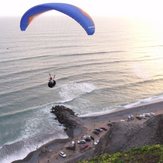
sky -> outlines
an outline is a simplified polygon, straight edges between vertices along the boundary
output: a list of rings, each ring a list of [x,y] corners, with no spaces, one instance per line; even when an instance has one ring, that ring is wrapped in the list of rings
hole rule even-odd
[[[72,4],[77,6],[81,8],[91,15],[92,16],[96,16],[123,17],[138,17],[152,19],[158,19],[162,18],[163,14],[163,0],[1,0],[0,11],[0,17],[9,16],[21,16],[23,15],[25,11],[34,6],[39,4],[53,2],[59,2]]]

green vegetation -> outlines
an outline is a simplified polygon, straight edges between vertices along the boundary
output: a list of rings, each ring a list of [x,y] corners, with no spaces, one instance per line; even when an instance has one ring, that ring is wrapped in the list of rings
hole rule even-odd
[[[163,163],[163,145],[153,145],[151,146],[145,146],[141,148],[134,148],[126,152],[119,152],[112,154],[104,154],[100,156],[96,157],[91,160],[87,161],[83,161],[79,163]]]

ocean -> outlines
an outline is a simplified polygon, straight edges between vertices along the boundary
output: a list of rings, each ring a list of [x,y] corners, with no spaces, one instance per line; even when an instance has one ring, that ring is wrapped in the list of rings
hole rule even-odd
[[[112,112],[122,109],[128,109],[134,106],[138,106],[163,100],[163,29],[159,22],[151,23],[149,21],[132,19],[120,18],[98,17],[93,18],[96,26],[96,33],[92,36],[88,36],[81,26],[69,17],[60,16],[44,17],[41,16],[34,20],[25,32],[20,31],[19,24],[21,18],[0,17],[0,28],[0,163],[8,163],[14,160],[23,158],[30,152],[51,140],[59,138],[65,138],[67,137],[63,130],[63,126],[58,123],[50,112],[51,107],[57,105],[64,105],[72,109],[80,116],[90,116]],[[52,89],[47,86],[49,73],[56,75],[56,86]]]

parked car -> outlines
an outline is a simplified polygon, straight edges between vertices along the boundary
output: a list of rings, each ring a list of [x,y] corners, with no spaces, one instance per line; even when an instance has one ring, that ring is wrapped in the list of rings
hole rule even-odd
[[[77,143],[80,144],[85,144],[87,142],[84,140],[78,140]]]
[[[97,145],[99,142],[99,140],[96,140],[94,143],[94,145]]]
[[[65,158],[67,155],[62,151],[60,151],[59,154],[62,158]]]
[[[84,135],[83,138],[86,142],[90,142],[92,140],[90,135]]]

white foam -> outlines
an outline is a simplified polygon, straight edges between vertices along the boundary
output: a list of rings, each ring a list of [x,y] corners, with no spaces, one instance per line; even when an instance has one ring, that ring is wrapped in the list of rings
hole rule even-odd
[[[93,92],[91,91],[95,90],[95,86],[93,84],[89,83],[79,83],[71,82],[73,83],[69,83],[61,86],[63,87],[60,88],[59,94],[62,100],[62,102],[66,102],[70,101],[83,94]]]
[[[33,146],[32,148],[32,144],[30,148],[25,148],[25,147],[21,149],[23,150],[19,151],[16,151],[16,150],[11,154],[13,155],[7,155],[3,158],[0,158],[0,162],[3,163],[7,163],[20,159],[22,159],[29,153],[33,150],[35,150]]]
[[[50,139],[42,141],[38,144],[31,143],[29,142],[28,144],[24,144],[22,147],[22,149],[13,151],[12,154],[8,155],[6,155],[2,158],[0,158],[0,163],[7,163],[12,162],[16,160],[24,159],[30,152],[34,151],[38,148],[47,143],[55,139],[59,138],[60,139],[64,139],[68,137],[61,134],[57,134],[57,137],[53,138],[55,137],[51,137]]]
[[[158,102],[163,101],[163,95],[159,95],[161,96],[155,96],[143,99],[141,99],[136,102],[129,104],[125,105],[124,108],[129,109],[129,108],[141,106],[154,103]]]
[[[37,137],[41,134],[45,133],[52,134],[56,131],[58,131],[62,132],[62,135],[64,135],[63,129],[57,125],[59,124],[59,123],[53,119],[50,118],[54,116],[49,112],[49,110],[51,105],[49,104],[50,105],[45,105],[43,106],[35,112],[32,116],[28,117],[26,117],[26,121],[24,121],[24,128],[21,133],[21,138],[23,139],[27,139]],[[54,128],[55,125],[55,130]]]
[[[119,111],[117,108],[118,107],[114,108],[104,108],[100,110],[104,110],[103,111],[95,112],[90,112],[79,116],[82,117],[91,117],[96,116],[103,115],[114,112],[118,110]]]
[[[50,103],[45,105],[39,106],[37,106],[38,110],[37,109],[37,114],[35,114],[31,117],[26,117],[26,119],[24,122],[24,127],[20,134],[19,138],[11,142],[6,143],[5,145],[14,147],[12,146],[18,142],[22,142],[22,145],[18,148],[20,149],[14,149],[12,148],[5,152],[5,154],[3,150],[3,147],[0,147],[0,154],[1,154],[4,153],[4,158],[1,157],[0,159],[0,163],[8,163],[13,161],[16,160],[25,158],[27,155],[29,153],[35,150],[44,144],[52,140],[57,139],[63,139],[67,138],[67,136],[61,126],[56,125],[54,128],[60,132],[55,132],[57,134],[54,134],[54,131],[52,128],[56,122],[54,121],[51,122],[51,120],[49,117],[49,116],[53,116],[49,113],[49,109],[52,104],[53,103]],[[48,126],[43,127],[44,130],[43,130],[45,133],[48,132],[48,134],[46,138],[44,139],[43,140],[40,134],[41,133],[43,133],[41,127],[39,126],[46,125]],[[12,154],[11,155],[11,151],[9,150],[12,150]],[[7,153],[10,151],[10,154]],[[47,128],[45,129],[44,129],[45,127]],[[49,132],[51,131],[52,133]]]

